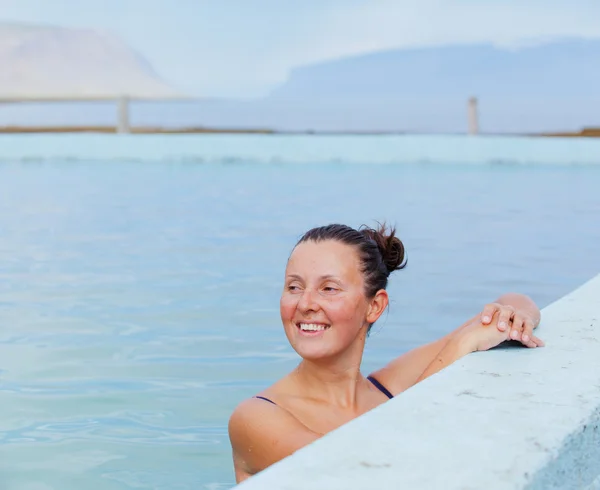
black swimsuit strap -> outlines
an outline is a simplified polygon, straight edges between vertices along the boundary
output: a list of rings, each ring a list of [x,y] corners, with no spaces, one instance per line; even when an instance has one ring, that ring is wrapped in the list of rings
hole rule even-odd
[[[367,379],[384,394],[390,399],[392,399],[393,398],[393,394],[378,381],[378,380],[371,376],[368,376]]]
[[[390,399],[394,398],[393,397],[392,393],[383,386],[378,380],[371,376],[368,376],[367,379],[377,388],[385,395]],[[261,396],[256,396],[252,397],[255,398],[263,400],[268,402],[274,405],[278,405],[276,403],[269,399],[265,397]]]
[[[265,397],[259,396],[254,396],[254,398],[256,398],[264,400],[272,404],[277,405],[276,403],[269,399]]]

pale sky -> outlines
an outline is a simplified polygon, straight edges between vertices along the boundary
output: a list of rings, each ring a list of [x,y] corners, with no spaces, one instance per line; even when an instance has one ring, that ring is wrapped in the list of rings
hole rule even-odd
[[[516,46],[522,43],[559,37],[577,37],[600,38],[600,0],[285,0],[0,0],[0,22],[26,22],[102,29],[116,34],[147,58],[159,74],[178,88],[192,95],[213,97],[254,97],[263,95],[285,80],[291,68],[314,62],[371,51],[411,46],[482,42]]]

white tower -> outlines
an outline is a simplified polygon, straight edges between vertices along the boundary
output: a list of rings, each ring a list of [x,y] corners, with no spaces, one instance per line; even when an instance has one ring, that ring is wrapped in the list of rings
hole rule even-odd
[[[477,135],[479,132],[478,109],[478,101],[476,97],[471,97],[468,101],[468,135]]]
[[[129,107],[129,97],[123,96],[118,99],[118,116],[117,133],[130,133]]]

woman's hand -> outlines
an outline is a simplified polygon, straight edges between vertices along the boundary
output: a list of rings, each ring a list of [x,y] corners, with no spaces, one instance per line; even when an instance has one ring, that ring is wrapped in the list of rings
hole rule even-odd
[[[496,325],[499,332],[506,333],[506,340],[510,339],[519,341],[524,345],[530,348],[540,347],[544,346],[543,341],[537,337],[533,335],[533,331],[539,321],[532,317],[526,309],[518,309],[510,305],[498,303],[490,303],[484,307],[481,317],[481,323],[484,325],[490,325],[497,314],[497,320]]]
[[[484,351],[492,348],[509,339],[510,329],[499,330],[499,316],[497,312],[491,316],[492,319],[486,324],[481,321],[479,317],[475,318],[461,327],[455,334],[454,342],[461,346],[461,350],[467,352]]]

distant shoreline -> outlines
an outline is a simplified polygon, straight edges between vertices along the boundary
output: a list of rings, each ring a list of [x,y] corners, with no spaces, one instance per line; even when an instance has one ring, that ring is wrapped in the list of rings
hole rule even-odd
[[[55,133],[96,133],[109,134],[118,132],[117,126],[5,126],[0,128],[0,134]],[[213,128],[172,128],[150,127],[131,127],[128,132],[132,134],[181,134],[196,133],[200,134],[205,133],[231,133],[254,134],[272,134],[276,132],[268,129],[241,129],[229,128],[225,129]]]
[[[133,127],[129,129],[129,134],[237,134],[294,135],[410,135],[425,134],[407,131],[346,131],[342,130],[322,131],[310,130],[284,131],[265,128],[212,128],[200,127],[178,128],[146,127]],[[0,134],[24,134],[47,133],[63,134],[68,133],[88,133],[113,134],[118,132],[117,126],[5,126],[0,128]],[[587,137],[596,138],[600,137],[600,127],[598,128],[585,128],[579,131],[569,132],[518,133],[514,134],[506,133],[481,133],[481,136],[517,136],[562,138],[577,137]],[[445,133],[457,135],[463,133]]]

